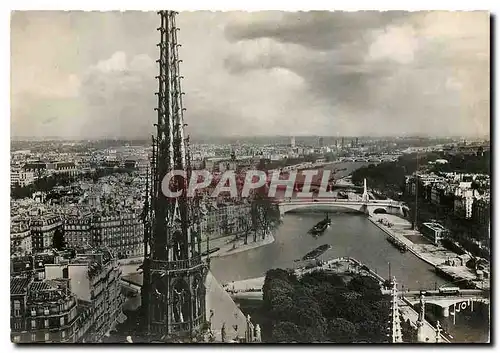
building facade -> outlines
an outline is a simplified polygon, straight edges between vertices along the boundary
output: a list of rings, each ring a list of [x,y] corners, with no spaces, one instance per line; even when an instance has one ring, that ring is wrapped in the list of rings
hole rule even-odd
[[[63,231],[63,224],[62,217],[58,215],[52,214],[42,214],[31,219],[30,225],[32,237],[32,246],[33,252],[43,252],[51,250],[53,247],[53,241],[54,235],[57,230]]]
[[[251,217],[251,205],[247,203],[242,203],[240,204],[219,204],[221,205],[209,204],[207,207],[207,212],[201,223],[202,235],[203,239],[210,235],[210,239],[215,239],[220,237],[242,233],[246,231],[246,223],[242,222],[241,219]]]
[[[467,219],[471,219],[475,193],[474,190],[468,190],[464,191],[458,188],[455,193],[454,204],[454,212],[456,216],[462,218]]]
[[[26,171],[22,169],[18,169],[20,170],[15,170],[11,171],[11,186],[14,187],[18,186],[20,187],[24,187],[33,184],[35,180],[35,176],[34,172],[30,171]]]
[[[20,221],[18,222],[11,222],[10,233],[10,244],[11,256],[24,256],[32,254],[32,242],[31,231],[29,225],[27,221]]]
[[[70,216],[66,218],[64,226],[64,237],[66,242],[69,247],[81,247],[85,246],[100,247],[106,247],[119,258],[137,257],[143,255],[144,226],[139,216],[131,212],[123,212],[113,215],[101,215],[93,216],[89,214],[82,216]]]
[[[138,215],[127,212],[109,216],[97,216],[92,219],[92,242],[93,246],[99,247],[103,246],[111,250],[119,258],[123,258],[143,256],[144,224]]]
[[[420,228],[421,233],[435,245],[438,245],[441,240],[442,239],[448,234],[448,230],[441,225],[437,223],[423,223],[421,229]]]
[[[47,279],[67,278],[71,289],[85,313],[84,326],[80,329],[85,333],[81,337],[82,342],[92,343],[101,341],[104,336],[123,318],[122,308],[124,303],[124,298],[121,293],[120,279],[121,271],[116,259],[110,251],[103,249],[93,249],[77,255],[74,259],[56,264],[46,264],[45,269],[45,275]]]
[[[77,298],[69,289],[68,280],[37,281],[29,277],[12,277],[11,282],[11,341],[17,343],[76,343],[79,339],[79,329]]]
[[[70,176],[74,176],[78,174],[78,170],[76,165],[72,162],[56,162],[51,165],[51,171],[55,174],[64,174]]]
[[[64,238],[67,247],[72,248],[77,248],[82,247],[86,245],[90,245],[92,241],[91,231],[92,227],[92,218],[90,213],[82,215],[74,216],[67,216],[64,221]]]
[[[491,208],[489,196],[484,198],[480,198],[475,201],[472,206],[472,218],[477,225],[483,226],[487,226],[489,227],[491,215]]]

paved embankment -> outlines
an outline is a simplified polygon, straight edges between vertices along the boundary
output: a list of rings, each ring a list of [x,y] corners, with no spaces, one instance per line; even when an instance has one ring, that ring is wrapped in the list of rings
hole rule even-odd
[[[215,239],[214,241],[210,240],[210,245],[208,246],[212,249],[219,248],[219,250],[209,255],[211,258],[218,257],[223,257],[250,250],[273,243],[276,239],[272,233],[268,233],[263,240],[261,235],[259,235],[257,241],[253,242],[253,234],[249,235],[247,240],[247,244],[244,244],[244,239],[239,239],[234,242],[234,236],[227,237]],[[205,244],[206,247],[206,241]]]
[[[409,222],[393,215],[377,214],[369,217],[370,221],[389,236],[406,245],[408,250],[420,259],[441,271],[455,280],[468,280],[474,282],[477,288],[485,288],[489,287],[489,283],[479,281],[474,271],[465,266],[451,266],[446,264],[449,260],[457,258],[459,255],[443,247],[427,243],[416,244],[407,237],[414,237],[418,238],[422,237],[421,233],[411,229]],[[380,222],[382,219],[386,224]],[[388,227],[387,223],[392,223]]]

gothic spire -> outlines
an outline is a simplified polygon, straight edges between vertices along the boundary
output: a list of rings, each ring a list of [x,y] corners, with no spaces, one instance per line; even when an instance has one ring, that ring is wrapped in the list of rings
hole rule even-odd
[[[391,296],[392,294],[391,309],[391,321],[390,319],[391,325],[391,343],[403,343],[402,337],[399,306],[398,303],[398,296],[396,279],[397,278],[393,277],[392,285],[392,289]]]

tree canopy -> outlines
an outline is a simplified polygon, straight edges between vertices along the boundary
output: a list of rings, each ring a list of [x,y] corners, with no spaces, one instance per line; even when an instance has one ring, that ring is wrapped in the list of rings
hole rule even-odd
[[[271,333],[271,342],[324,342],[347,343],[361,341],[377,343],[387,341],[389,311],[390,307],[390,298],[382,294],[378,282],[371,277],[356,275],[347,277],[322,271],[318,271],[305,275],[299,279],[291,272],[281,269],[274,269],[267,272],[263,288],[263,307],[271,327],[267,328]]]

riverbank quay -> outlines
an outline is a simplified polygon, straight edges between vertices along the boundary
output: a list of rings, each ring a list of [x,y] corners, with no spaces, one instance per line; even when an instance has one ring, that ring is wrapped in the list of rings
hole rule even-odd
[[[489,289],[490,284],[488,280],[479,279],[475,272],[471,269],[464,265],[458,266],[451,265],[456,259],[458,264],[464,260],[457,254],[439,245],[430,244],[423,236],[420,232],[411,229],[411,224],[405,220],[393,215],[381,214],[369,215],[369,220],[386,234],[391,237],[406,245],[408,251],[409,251],[420,259],[434,267],[437,273],[447,278],[454,283],[462,281],[466,281],[474,284],[475,288],[482,289]]]
[[[247,244],[244,244],[244,239],[240,239],[234,240],[234,235],[219,238],[209,241],[209,246],[210,250],[219,249],[210,254],[210,258],[221,257],[227,256],[242,252],[247,251],[271,244],[276,240],[272,233],[268,233],[262,240],[262,236],[258,236],[257,241],[253,242],[253,235],[249,236],[247,240]],[[143,257],[135,257],[137,258],[122,259],[118,261],[119,265],[122,270],[122,275],[126,275],[138,272],[143,262]],[[206,251],[207,241],[203,239],[202,244],[202,251]]]
[[[358,274],[370,276],[376,280],[381,284],[385,283],[385,279],[370,269],[365,265],[355,259],[348,257],[342,257],[340,258],[333,259],[326,261],[321,261],[316,264],[292,269],[297,277],[317,271],[327,271],[332,273],[345,274]],[[247,279],[223,284],[223,288],[228,292],[232,294],[239,293],[250,293],[261,292],[265,280],[265,276]],[[253,293],[251,296],[256,297]]]
[[[271,244],[276,240],[274,236],[270,231],[263,239],[261,235],[257,235],[257,241],[253,242],[253,234],[249,235],[247,240],[247,244],[244,243],[244,238],[239,238],[235,240],[235,238],[233,235],[212,240],[209,240],[209,246],[210,250],[217,249],[218,250],[210,254],[210,258],[221,257],[227,256],[242,252],[251,250],[263,246]],[[206,251],[207,241],[203,239],[202,244],[202,251]]]

